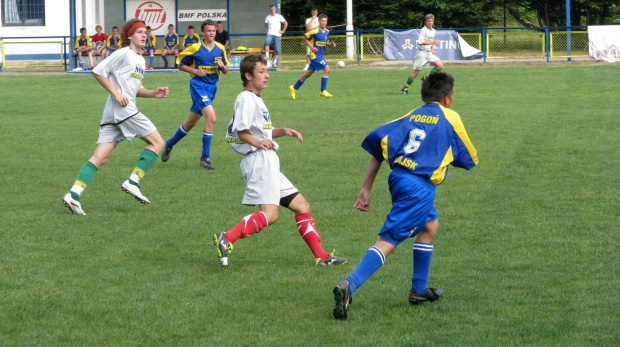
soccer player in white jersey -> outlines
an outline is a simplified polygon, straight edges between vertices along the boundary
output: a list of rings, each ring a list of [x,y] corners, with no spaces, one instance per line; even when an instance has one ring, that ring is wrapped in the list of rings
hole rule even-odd
[[[298,131],[288,128],[273,128],[269,113],[260,94],[267,86],[269,75],[265,58],[259,54],[250,54],[243,58],[240,64],[240,75],[245,88],[235,100],[233,117],[229,124],[226,139],[232,148],[243,157],[240,167],[247,186],[241,203],[247,205],[259,205],[259,211],[246,216],[235,226],[227,232],[219,232],[214,235],[214,240],[218,248],[217,252],[222,266],[228,267],[228,255],[232,250],[235,241],[260,231],[268,225],[274,224],[278,219],[279,206],[286,207],[295,213],[298,231],[316,258],[316,266],[322,266],[342,264],[346,262],[346,258],[340,258],[326,252],[320,244],[321,239],[316,228],[314,220],[310,212],[310,205],[297,189],[280,171],[280,162],[277,154],[278,144],[272,139],[284,136],[293,136],[303,143],[303,137]]]
[[[436,35],[436,31],[433,27],[434,21],[434,14],[427,14],[425,17],[425,25],[421,30],[416,45],[417,51],[413,61],[413,72],[411,73],[401,91],[404,94],[408,94],[408,89],[416,77],[420,74],[422,67],[429,63],[434,66],[427,76],[440,71],[444,68],[442,61],[435,55],[436,53],[434,47],[435,45],[439,44],[439,40],[435,39]]]
[[[105,164],[114,149],[124,139],[132,140],[135,136],[146,142],[147,146],[141,153],[134,169],[127,180],[122,183],[121,189],[134,197],[139,201],[146,204],[150,203],[149,199],[140,192],[139,183],[147,171],[152,167],[164,145],[164,141],[154,125],[148,118],[137,109],[135,100],[136,96],[142,97],[163,98],[167,96],[169,92],[168,87],[158,87],[153,90],[145,89],[142,84],[145,68],[144,58],[140,54],[140,49],[144,47],[146,42],[146,27],[143,21],[134,18],[124,23],[121,30],[121,40],[124,48],[119,49],[112,55],[97,65],[93,71],[93,76],[110,94],[107,99],[101,122],[98,138],[94,154],[82,167],[74,184],[70,190],[62,199],[63,203],[74,213],[80,215],[86,215],[81,206],[80,197],[84,190],[94,177],[99,168]]]

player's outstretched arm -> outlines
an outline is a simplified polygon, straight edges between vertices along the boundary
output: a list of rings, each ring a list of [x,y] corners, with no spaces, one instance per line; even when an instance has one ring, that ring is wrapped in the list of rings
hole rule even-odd
[[[358,200],[354,203],[353,207],[361,211],[368,212],[370,205],[371,190],[375,179],[378,172],[381,166],[381,162],[374,157],[372,155],[364,178],[362,187],[358,196]]]
[[[152,90],[151,90],[144,88],[140,88],[138,91],[137,96],[139,97],[152,98],[165,98],[169,93],[169,88],[167,87],[157,87],[156,89]]]
[[[274,128],[272,134],[272,138],[276,138],[284,136],[290,136],[295,137],[301,142],[303,142],[303,139],[302,134],[295,130],[290,128]]]

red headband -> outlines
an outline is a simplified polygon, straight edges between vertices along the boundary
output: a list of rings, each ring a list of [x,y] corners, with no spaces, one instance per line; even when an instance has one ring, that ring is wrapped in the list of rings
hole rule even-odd
[[[130,37],[140,28],[146,28],[145,24],[142,22],[138,22],[131,26],[127,33],[127,37],[129,38]]]

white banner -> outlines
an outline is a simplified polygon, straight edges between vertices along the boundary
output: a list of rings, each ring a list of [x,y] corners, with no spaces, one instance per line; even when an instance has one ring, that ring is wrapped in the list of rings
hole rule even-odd
[[[139,0],[126,0],[126,20],[136,18],[143,20],[146,24],[152,28],[152,35],[165,35],[169,32],[167,28],[169,24],[175,24],[175,0],[157,0],[153,1]]]
[[[589,53],[590,57],[607,62],[616,62],[620,61],[620,25],[607,25],[603,26],[588,26]]]
[[[227,13],[226,9],[209,9],[203,10],[197,9],[195,10],[179,10],[177,14],[177,18],[179,22],[198,21],[203,21],[207,19],[210,19],[214,21],[227,21]]]

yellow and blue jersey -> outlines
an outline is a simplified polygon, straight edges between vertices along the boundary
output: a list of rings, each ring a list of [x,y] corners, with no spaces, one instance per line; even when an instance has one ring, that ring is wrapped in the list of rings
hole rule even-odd
[[[387,161],[391,169],[400,168],[412,174],[427,180],[436,185],[444,181],[448,173],[448,165],[468,169],[478,164],[477,152],[470,140],[458,113],[437,103],[429,103],[400,118],[381,126],[370,133],[363,141],[362,147],[380,162]]]
[[[110,35],[109,37],[108,35],[106,46],[109,49],[116,49],[120,48],[120,36],[118,35]]]
[[[308,39],[312,46],[317,48],[318,50],[316,53],[312,52],[310,54],[310,58],[314,60],[315,59],[319,59],[319,60],[323,59],[328,36],[329,36],[329,29],[321,30],[319,27],[310,31],[306,32],[305,37]]]
[[[166,47],[172,47],[179,44],[179,38],[178,34],[174,33],[170,34],[167,34],[164,38]]]
[[[188,47],[180,53],[176,61],[178,65],[186,65],[198,69],[205,69],[208,73],[203,77],[197,76],[193,74],[190,74],[193,80],[211,84],[217,83],[219,79],[219,69],[215,62],[218,60],[222,60],[226,66],[230,66],[230,62],[228,61],[226,51],[224,46],[216,42],[213,42],[213,47],[209,50],[202,41],[201,43],[194,44]]]
[[[184,49],[192,45],[193,44],[200,42],[200,36],[197,34],[195,33],[191,36],[190,37],[187,33],[183,38],[182,43],[182,47],[180,48]]]
[[[156,46],[156,36],[151,34],[150,37],[147,37],[145,48],[148,49],[154,49]]]
[[[84,38],[80,36],[78,36],[77,38],[76,36],[74,48],[78,49],[77,48],[85,46],[89,46],[91,45],[91,41],[89,36],[87,36]]]

